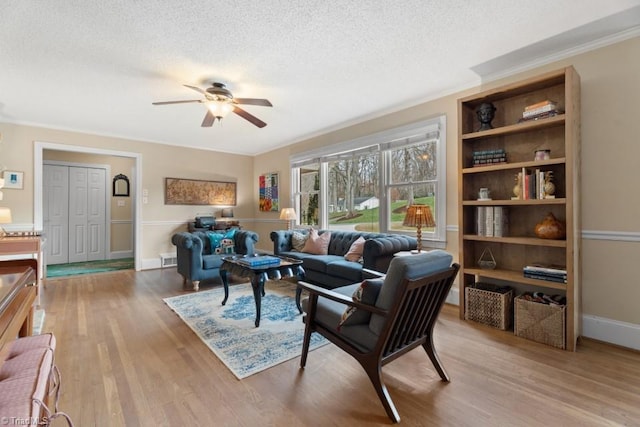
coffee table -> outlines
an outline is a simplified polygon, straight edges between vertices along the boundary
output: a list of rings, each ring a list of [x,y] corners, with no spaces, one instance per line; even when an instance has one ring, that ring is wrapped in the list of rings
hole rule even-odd
[[[265,294],[264,285],[267,280],[278,280],[288,277],[294,277],[300,280],[304,279],[304,270],[302,267],[302,261],[281,256],[261,255],[248,256],[236,255],[223,258],[223,262],[220,268],[220,275],[223,283],[225,295],[222,305],[225,305],[228,298],[228,273],[250,278],[256,307],[256,315],[255,326],[259,328],[261,313],[261,299]],[[300,304],[301,288],[296,288],[296,305],[300,313],[302,313],[302,309]],[[267,260],[276,262],[273,263],[266,263]],[[264,261],[264,264],[259,264]]]

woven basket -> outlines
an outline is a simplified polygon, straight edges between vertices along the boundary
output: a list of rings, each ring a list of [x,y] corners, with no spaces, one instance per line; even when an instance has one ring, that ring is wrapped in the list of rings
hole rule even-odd
[[[519,296],[515,298],[515,319],[514,332],[516,336],[522,337],[559,348],[565,349],[565,330],[566,306],[556,306],[529,301]]]
[[[512,319],[513,295],[513,289],[505,293],[497,292],[498,287],[490,284],[482,284],[478,283],[479,287],[465,287],[465,319],[474,321],[494,327],[505,331],[511,327]]]

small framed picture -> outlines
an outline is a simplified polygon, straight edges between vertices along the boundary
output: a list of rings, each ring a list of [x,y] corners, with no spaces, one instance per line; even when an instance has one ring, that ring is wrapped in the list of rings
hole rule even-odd
[[[11,171],[7,170],[3,172],[4,184],[3,188],[10,189],[23,189],[23,182],[24,172]]]

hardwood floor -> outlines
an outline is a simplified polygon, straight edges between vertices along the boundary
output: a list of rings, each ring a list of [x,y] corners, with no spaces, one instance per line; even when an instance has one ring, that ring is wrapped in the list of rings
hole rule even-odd
[[[53,331],[59,341],[55,357],[63,377],[60,409],[70,414],[76,426],[245,426],[266,425],[325,426],[384,425],[391,424],[360,365],[331,344],[310,352],[306,369],[299,370],[299,357],[239,382],[216,357],[163,302],[162,298],[184,293],[181,277],[172,269],[138,272],[126,271],[48,280],[41,299],[46,313],[44,332]],[[457,319],[457,307],[446,306],[436,327],[435,345],[452,381],[443,384],[422,349],[417,349],[384,367],[384,378],[402,419],[401,425],[438,426],[557,426],[640,425],[640,353],[584,339],[573,354]]]

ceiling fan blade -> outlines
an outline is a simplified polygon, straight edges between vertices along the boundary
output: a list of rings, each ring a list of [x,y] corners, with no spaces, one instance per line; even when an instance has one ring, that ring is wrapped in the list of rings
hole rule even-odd
[[[244,98],[234,98],[234,102],[238,104],[265,106],[271,107],[273,106],[270,101],[266,99]]]
[[[186,87],[196,91],[206,96],[207,94],[208,93],[204,90],[198,87],[187,85],[183,85]]]
[[[211,127],[213,124],[215,120],[215,116],[210,112],[212,111],[207,110],[207,112],[205,116],[201,125],[203,127]]]
[[[180,100],[178,101],[172,101],[154,102],[151,104],[156,105],[165,105],[172,104],[191,103],[200,103],[203,101],[201,100]]]
[[[233,112],[238,115],[249,121],[256,126],[260,128],[264,128],[267,124],[261,120],[244,110],[236,106],[234,106]]]

